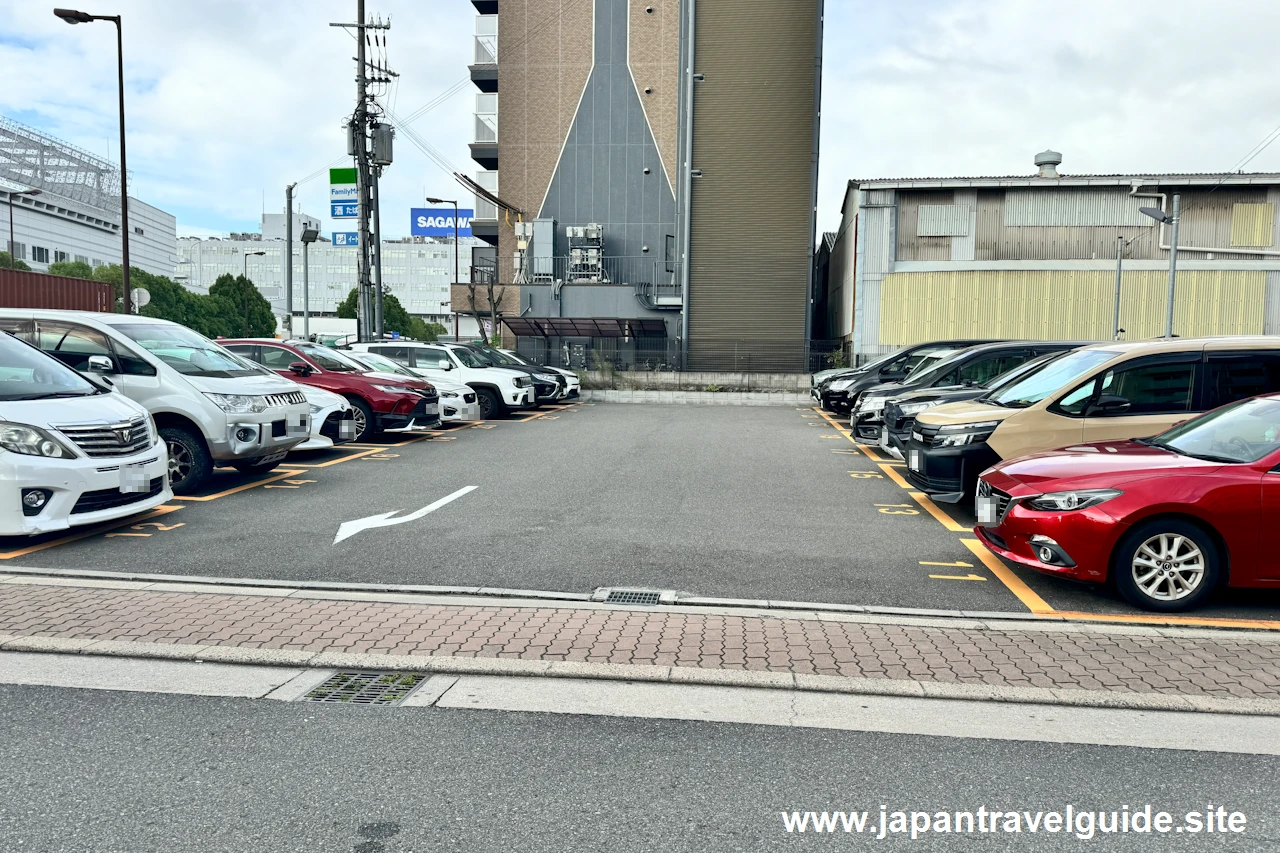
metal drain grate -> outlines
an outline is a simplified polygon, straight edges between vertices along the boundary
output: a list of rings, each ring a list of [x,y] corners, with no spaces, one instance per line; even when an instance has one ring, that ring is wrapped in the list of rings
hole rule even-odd
[[[658,605],[661,600],[661,593],[657,591],[635,590],[611,590],[605,600],[608,603],[630,604],[637,605]]]
[[[364,672],[338,672],[302,697],[301,701],[324,703],[345,703],[363,705],[396,705],[405,699],[427,676],[422,674],[404,673]]]

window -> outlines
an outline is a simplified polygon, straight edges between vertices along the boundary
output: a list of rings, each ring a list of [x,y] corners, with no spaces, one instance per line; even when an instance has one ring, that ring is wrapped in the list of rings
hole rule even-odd
[[[380,346],[376,347],[369,347],[368,351],[392,360],[404,365],[410,365],[409,347],[400,346]]]
[[[0,332],[7,332],[28,343],[33,343],[35,339],[35,324],[33,320],[13,318],[0,318]]]
[[[39,325],[38,347],[75,370],[87,370],[89,356],[99,355],[112,358],[113,354],[105,335],[88,327],[73,323],[41,321]]]
[[[999,375],[1026,361],[1029,357],[1028,352],[1008,353],[978,359],[950,373],[947,378],[934,385],[985,385]]]
[[[288,370],[290,364],[303,360],[300,356],[288,350],[279,347],[263,345],[260,349],[261,355],[259,360],[265,366],[273,370],[283,371]]]
[[[88,264],[89,260],[87,256],[79,255],[75,255],[74,260],[78,263],[83,263]]]
[[[60,263],[66,262],[69,257],[68,253],[62,251],[54,250],[54,258],[55,262]]]
[[[243,358],[254,362],[261,363],[261,358],[258,352],[259,348],[255,345],[235,344],[224,347],[229,351]]]
[[[26,244],[18,242],[8,242],[9,250],[13,258],[19,260],[25,260],[26,256],[27,248]]]
[[[1256,352],[1252,353],[1210,353],[1206,358],[1205,394],[1204,409],[1211,409],[1243,398],[1280,391],[1280,352]]]
[[[31,258],[34,262],[47,264],[49,261],[49,250],[43,247],[33,246],[31,250],[32,254]]]
[[[1122,397],[1131,405],[1116,416],[1127,416],[1153,414],[1173,414],[1189,411],[1196,365],[1190,362],[1172,363],[1143,363],[1136,366],[1107,371],[1101,379],[1099,395],[1113,395]]]
[[[120,372],[125,375],[153,376],[157,375],[157,369],[149,362],[134,351],[117,340],[111,340],[110,343],[114,353]]]
[[[134,233],[141,236],[145,234],[144,230],[140,227],[134,226],[133,231]]]

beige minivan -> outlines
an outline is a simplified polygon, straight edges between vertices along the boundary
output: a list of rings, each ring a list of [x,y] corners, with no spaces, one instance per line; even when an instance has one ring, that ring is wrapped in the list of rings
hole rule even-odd
[[[919,414],[906,452],[907,476],[912,485],[939,501],[956,502],[972,496],[979,474],[996,462],[1077,443],[1151,436],[1186,418],[1239,399],[1280,390],[1280,337],[1220,337],[1109,343],[1080,348],[1046,364],[1043,368],[982,398],[935,407]]]

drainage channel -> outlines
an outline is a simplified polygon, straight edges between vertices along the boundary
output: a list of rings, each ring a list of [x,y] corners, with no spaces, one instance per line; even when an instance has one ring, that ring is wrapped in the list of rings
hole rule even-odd
[[[423,674],[369,671],[343,671],[334,674],[321,684],[302,696],[297,701],[317,703],[391,706],[400,705],[428,676]]]

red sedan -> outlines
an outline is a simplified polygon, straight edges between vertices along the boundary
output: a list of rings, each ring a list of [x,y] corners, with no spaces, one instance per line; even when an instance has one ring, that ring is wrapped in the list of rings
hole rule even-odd
[[[984,472],[979,479],[975,534],[997,555],[1045,573],[1094,583],[1113,580],[1123,597],[1135,606],[1158,611],[1181,611],[1202,604],[1220,582],[1235,587],[1280,588],[1280,394],[1241,400],[1191,419],[1153,438],[1080,445],[1003,462]]]

